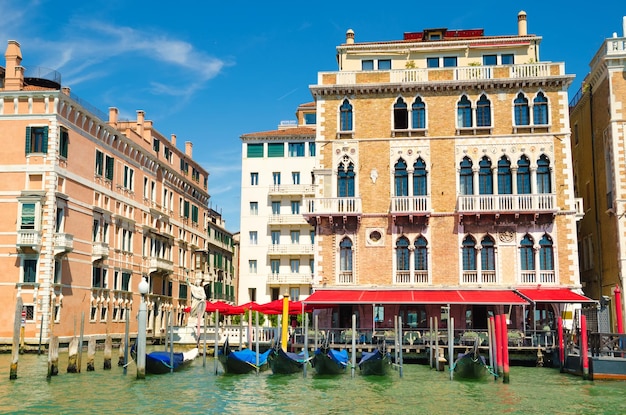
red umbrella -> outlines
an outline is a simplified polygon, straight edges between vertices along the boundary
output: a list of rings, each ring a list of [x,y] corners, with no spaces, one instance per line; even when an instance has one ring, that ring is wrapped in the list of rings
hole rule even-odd
[[[221,301],[217,301],[213,303],[208,301],[207,300],[205,312],[213,312],[218,311],[222,314],[226,314],[233,306],[227,303]]]
[[[231,306],[230,309],[224,312],[221,313],[224,315],[239,315],[244,314],[247,310],[240,306]]]
[[[258,311],[259,311],[265,314],[283,314],[283,299],[279,299],[268,303],[260,305]],[[301,314],[303,310],[302,309],[302,303],[298,301],[289,301],[288,310],[288,314],[291,315]]]
[[[240,307],[247,311],[248,310],[256,311],[259,310],[260,306],[259,304],[253,301],[246,303],[239,306]]]

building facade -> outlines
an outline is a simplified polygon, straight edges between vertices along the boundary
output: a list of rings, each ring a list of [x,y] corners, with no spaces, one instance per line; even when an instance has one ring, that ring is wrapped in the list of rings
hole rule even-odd
[[[350,315],[357,313],[360,327],[372,327],[372,322],[391,328],[393,315],[399,315],[412,327],[424,327],[427,317],[441,316],[441,304],[458,304],[450,313],[462,328],[486,328],[486,316],[507,312],[516,326],[526,320],[546,319],[554,329],[556,317],[563,312],[570,292],[580,290],[576,229],[579,203],[574,196],[567,89],[574,76],[566,74],[564,64],[540,60],[541,37],[527,33],[526,13],[519,12],[516,35],[486,36],[483,30],[449,30],[445,27],[405,33],[402,40],[356,43],[354,31],[348,30],[345,42],[337,47],[338,71],[319,72],[317,84],[310,87],[316,103],[317,122],[315,143],[318,150],[313,170],[315,195],[305,195],[303,214],[315,229],[314,292],[310,302],[342,304],[326,311],[324,325],[350,327]],[[522,316],[522,309],[510,310],[515,301],[504,292],[526,290],[535,314]],[[486,291],[493,298],[477,303],[468,299],[448,300],[450,292]],[[538,289],[549,289],[550,298],[539,299]],[[372,314],[384,310],[384,318]],[[376,298],[364,301],[365,294]]]
[[[182,323],[189,296],[188,285],[196,279],[210,281],[207,264],[207,224],[212,216],[208,208],[208,172],[192,159],[192,142],[186,142],[184,152],[177,148],[175,134],[168,139],[156,130],[142,111],[137,111],[137,120],[121,121],[116,108],[111,108],[108,115],[101,113],[61,86],[61,75],[54,71],[23,67],[19,42],[9,41],[5,54],[6,64],[0,71],[0,135],[7,145],[0,155],[0,201],[3,213],[0,221],[0,299],[5,305],[0,312],[0,339],[12,338],[17,297],[22,299],[25,339],[48,339],[52,334],[64,337],[78,335],[79,322],[84,319],[84,335],[122,335],[129,320],[131,333],[137,330],[136,313],[140,300],[137,287],[142,278],[146,278],[150,287],[146,300],[148,304],[148,335],[159,336],[165,329],[170,311],[178,324]]]
[[[220,213],[213,209],[209,209],[207,219],[207,264],[206,268],[203,264],[196,264],[196,269],[201,273],[206,273],[208,270],[208,280],[204,274],[196,277],[203,280],[205,284],[205,292],[209,300],[219,300],[235,304],[236,274],[237,255],[236,244],[232,233],[227,230],[225,221]]]
[[[585,293],[593,298],[615,305],[615,287],[624,292],[626,256],[626,224],[623,217],[626,212],[626,160],[624,154],[624,144],[626,129],[626,18],[625,16],[622,37],[614,36],[605,40],[590,63],[590,72],[583,82],[583,86],[570,103],[570,116],[576,192],[583,200],[585,214],[578,227],[578,233],[581,279]],[[613,332],[617,331],[615,310],[614,306],[608,308],[611,312],[611,325]]]
[[[316,116],[314,103],[300,105],[296,113],[297,122],[283,122],[277,130],[241,135],[242,145],[241,218],[240,233],[240,259],[238,301],[242,303],[253,301],[264,303],[277,299],[286,293],[293,299],[306,298],[310,293],[314,272],[314,248],[315,238],[314,229],[302,215],[304,198],[313,196],[312,172],[316,155],[315,130]]]

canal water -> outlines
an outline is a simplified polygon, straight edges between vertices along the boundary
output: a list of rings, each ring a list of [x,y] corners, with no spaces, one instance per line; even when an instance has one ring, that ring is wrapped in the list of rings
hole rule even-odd
[[[448,372],[437,372],[424,365],[405,364],[402,378],[393,369],[388,377],[362,377],[357,370],[354,379],[349,373],[336,377],[319,377],[310,369],[305,379],[302,375],[274,375],[268,372],[246,375],[224,375],[219,365],[219,374],[215,376],[215,362],[208,357],[204,366],[202,355],[183,371],[164,375],[147,375],[144,380],[136,380],[136,366],[131,362],[125,376],[114,355],[112,370],[103,371],[102,352],[96,355],[96,371],[85,371],[86,352],[83,356],[83,371],[78,374],[67,374],[67,354],[60,354],[58,375],[47,381],[47,355],[28,354],[20,356],[17,379],[9,380],[11,354],[0,354],[0,413],[23,414],[86,414],[105,413],[128,414],[341,414],[626,414],[626,381],[584,381],[578,377],[559,373],[558,369],[513,366],[510,371],[510,384],[504,384],[500,381],[450,381]]]

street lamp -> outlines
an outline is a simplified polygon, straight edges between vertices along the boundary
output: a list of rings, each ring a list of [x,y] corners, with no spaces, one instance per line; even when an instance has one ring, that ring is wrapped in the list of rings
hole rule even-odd
[[[142,281],[138,285],[139,292],[141,295],[141,299],[139,307],[138,318],[137,350],[137,379],[145,379],[146,347],[146,319],[147,309],[145,300],[145,296],[149,290],[149,285],[145,277],[142,277]]]

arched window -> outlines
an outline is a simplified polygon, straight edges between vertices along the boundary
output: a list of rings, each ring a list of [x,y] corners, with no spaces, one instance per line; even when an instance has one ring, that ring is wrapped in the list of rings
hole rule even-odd
[[[427,241],[422,235],[415,240],[414,244],[415,266],[415,270],[424,271],[428,270],[428,264]]]
[[[463,95],[459,101],[457,105],[457,121],[458,127],[472,127],[473,124],[472,119],[472,112],[471,103],[467,96]]]
[[[427,177],[426,164],[422,158],[418,158],[413,166],[414,170],[413,177],[413,195],[418,196],[423,196],[427,195]]]
[[[511,164],[509,160],[506,156],[502,156],[498,162],[498,194],[512,194],[512,181]]]
[[[417,97],[412,105],[412,129],[424,129],[425,127],[426,116],[425,111],[425,104],[421,98],[422,97]]]
[[[342,104],[340,108],[340,131],[352,131],[353,127],[353,108],[349,101],[345,99]]]
[[[481,242],[482,247],[481,252],[481,270],[495,271],[495,245],[494,240],[489,236],[485,236]]]
[[[520,92],[514,101],[514,117],[515,125],[522,126],[529,125],[530,121],[529,116],[529,111],[528,100],[522,92]]]
[[[408,108],[402,97],[399,97],[394,105],[394,129],[397,130],[408,129]]]
[[[354,197],[355,193],[354,184],[355,173],[354,172],[354,166],[352,162],[347,163],[347,165],[343,162],[338,165],[338,178],[337,183],[338,187],[337,192],[338,197]]]
[[[548,125],[548,101],[543,92],[539,92],[533,101],[533,121],[535,125]]]
[[[395,196],[408,196],[408,177],[407,166],[404,160],[400,159],[395,166],[394,180],[395,190]]]
[[[460,164],[460,193],[463,195],[473,195],[473,180],[472,161],[467,156],[463,158]]]
[[[396,246],[396,269],[400,271],[406,271],[410,270],[409,257],[409,242],[406,237],[402,237],[397,240]]]
[[[518,194],[531,194],[530,169],[530,161],[526,156],[522,156],[518,161],[517,182],[517,190]]]
[[[479,163],[479,194],[493,194],[493,176],[491,166],[491,161],[488,157],[484,156]]]
[[[539,252],[540,270],[554,270],[553,245],[551,238],[547,234],[540,240],[539,245],[540,247]]]
[[[536,174],[537,178],[537,192],[540,193],[551,193],[551,191],[550,162],[546,155],[542,155],[537,162],[537,170]]]
[[[462,248],[463,271],[477,270],[476,255],[476,248],[475,250],[476,242],[472,237],[468,235],[463,241]]]
[[[340,243],[340,271],[352,271],[353,268],[352,263],[352,242],[347,236]]]
[[[535,262],[534,255],[533,240],[529,235],[525,235],[520,244],[520,257],[521,269],[525,271],[535,271]]]
[[[486,95],[482,94],[479,99],[477,103],[476,110],[476,123],[478,127],[487,127],[491,126],[491,109],[490,102]]]

